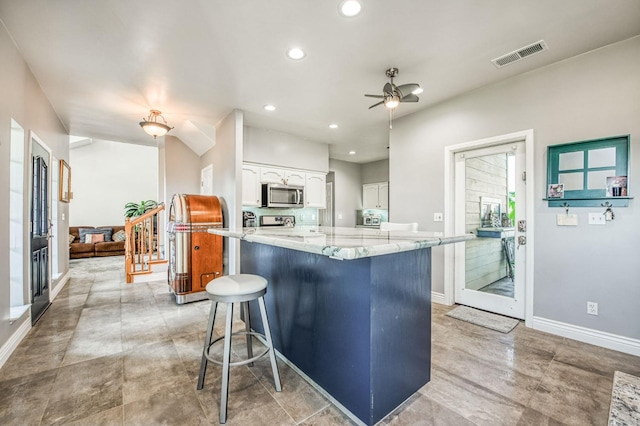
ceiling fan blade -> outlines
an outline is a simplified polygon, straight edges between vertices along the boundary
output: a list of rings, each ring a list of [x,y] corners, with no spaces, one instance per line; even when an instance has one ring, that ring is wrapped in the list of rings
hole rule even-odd
[[[401,98],[400,102],[417,102],[419,101],[419,97],[416,95],[409,93],[409,94]]]
[[[384,101],[381,101],[369,107],[368,109],[371,109],[375,107],[384,103]]]
[[[391,92],[395,89],[391,83],[386,83],[384,87],[383,86],[383,91],[384,93]]]
[[[415,90],[421,87],[420,86],[419,84],[411,83],[409,84],[404,84],[397,87],[398,90],[405,96],[410,94]]]
[[[369,97],[381,99],[384,99],[384,95],[376,95],[366,94],[363,96]]]

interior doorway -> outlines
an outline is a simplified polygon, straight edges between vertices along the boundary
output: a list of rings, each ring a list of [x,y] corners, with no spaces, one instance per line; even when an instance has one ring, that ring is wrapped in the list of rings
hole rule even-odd
[[[50,249],[49,245],[51,224],[50,197],[50,175],[51,151],[35,134],[31,132],[31,161],[30,214],[31,224],[30,241],[31,265],[30,270],[31,316],[32,324],[35,324],[50,305],[49,294],[51,278],[50,273]]]
[[[532,269],[531,224],[533,197],[533,185],[525,185],[532,176],[526,172],[532,169],[532,155],[527,155],[533,146],[533,131],[526,131],[448,147],[446,151],[445,167],[448,171],[446,189],[445,211],[446,229],[453,234],[474,233],[478,238],[451,247],[445,258],[445,303],[457,303],[525,320],[532,316]]]

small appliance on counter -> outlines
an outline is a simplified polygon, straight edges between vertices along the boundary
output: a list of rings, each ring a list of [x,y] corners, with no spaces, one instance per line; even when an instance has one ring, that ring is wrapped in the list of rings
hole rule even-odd
[[[295,227],[295,216],[291,215],[262,215],[259,222],[261,227],[278,226],[291,227]]]
[[[376,210],[373,212],[366,210],[356,210],[356,227],[362,227],[379,228],[381,222],[385,221],[385,219],[381,213],[375,213]]]
[[[248,211],[243,211],[243,227],[257,227],[257,222],[256,215],[254,212]]]

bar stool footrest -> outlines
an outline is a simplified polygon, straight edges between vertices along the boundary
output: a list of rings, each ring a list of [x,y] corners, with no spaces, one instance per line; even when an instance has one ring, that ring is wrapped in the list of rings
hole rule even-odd
[[[270,350],[267,346],[264,351],[257,355],[251,358],[238,361],[230,362],[228,366],[237,366],[244,365],[252,363],[256,361],[267,354]],[[224,362],[212,357],[209,353],[212,346],[216,343],[223,340],[225,337],[224,335],[217,338],[211,342],[204,354],[207,360],[215,364],[219,365],[223,365]],[[265,339],[266,339],[262,333],[242,331],[232,332],[232,336],[237,335],[251,335]]]

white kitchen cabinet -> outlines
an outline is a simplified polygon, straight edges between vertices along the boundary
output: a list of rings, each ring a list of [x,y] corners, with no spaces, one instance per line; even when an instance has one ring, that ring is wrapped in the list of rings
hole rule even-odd
[[[278,183],[283,184],[285,177],[285,170],[283,169],[267,167],[260,167],[260,179],[259,179],[261,183]]]
[[[363,185],[363,209],[388,209],[388,182],[380,182],[382,183],[367,184]]]
[[[306,173],[301,171],[285,170],[284,178],[287,185],[298,186],[304,187],[306,182]]]
[[[261,206],[261,167],[250,165],[244,164],[242,170],[242,206]]]
[[[306,173],[305,186],[305,207],[310,207],[323,209],[326,208],[326,175],[321,173]]]

